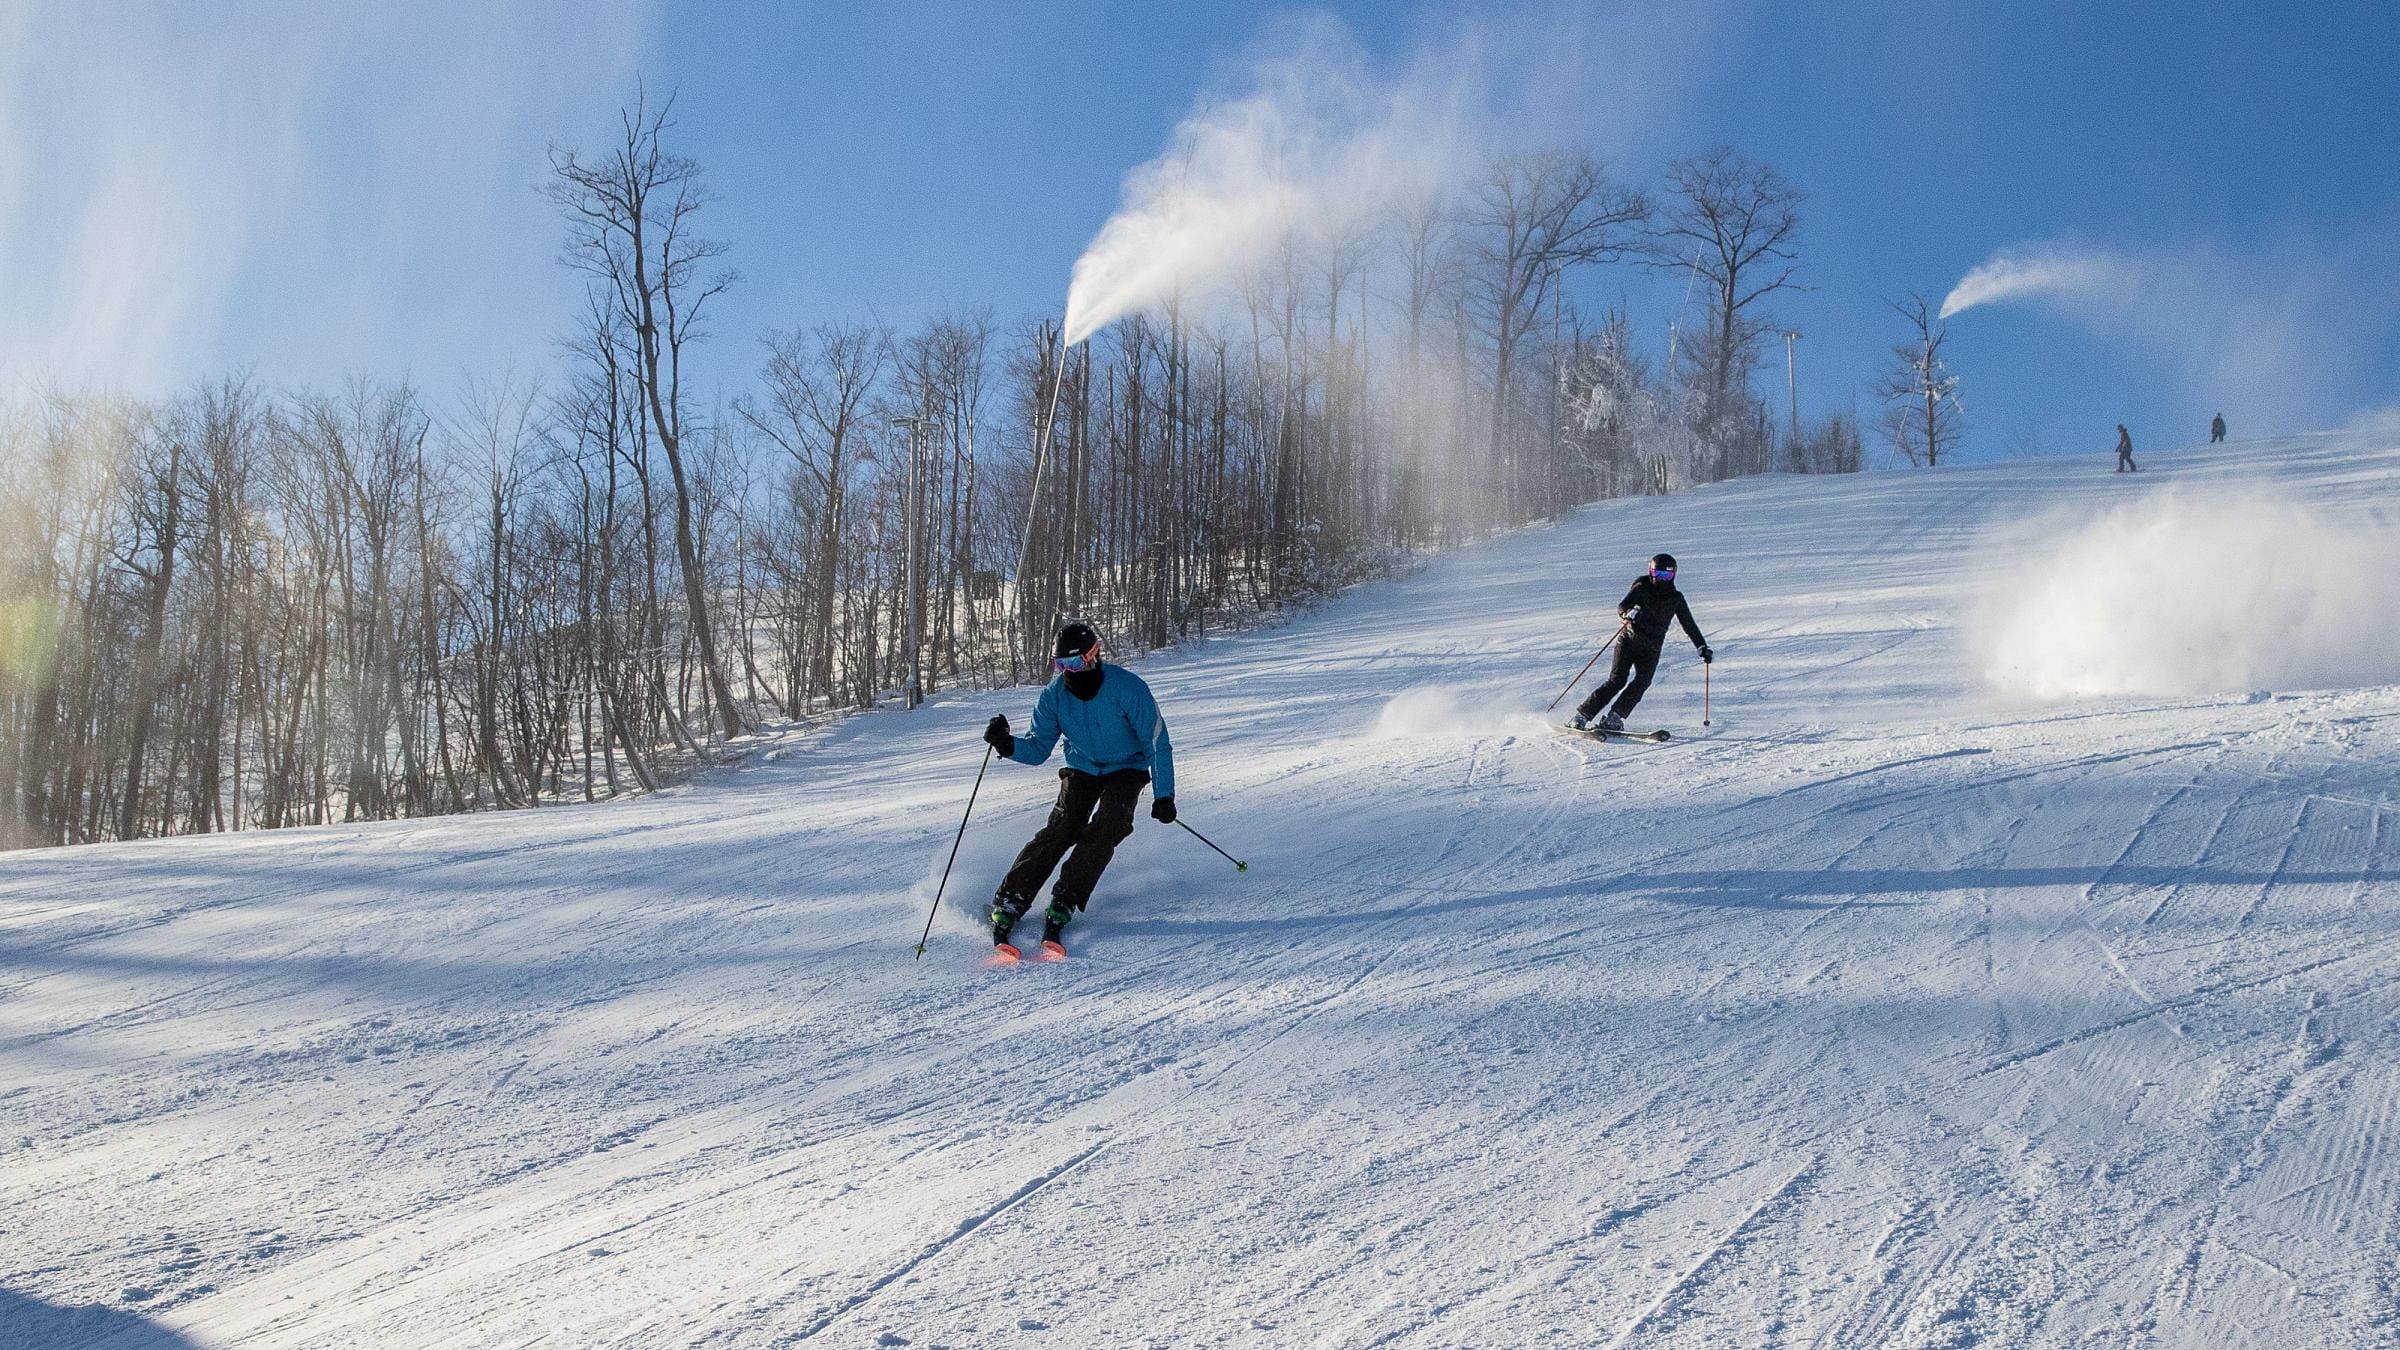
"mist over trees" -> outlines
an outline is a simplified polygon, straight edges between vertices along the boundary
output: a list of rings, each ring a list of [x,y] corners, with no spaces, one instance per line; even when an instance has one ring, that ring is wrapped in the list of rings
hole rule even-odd
[[[768,719],[809,719],[890,699],[916,669],[927,692],[1044,677],[1050,627],[1066,614],[1091,618],[1119,654],[1243,624],[1456,543],[1608,496],[1666,492],[1749,472],[1857,470],[1857,422],[1840,415],[1778,438],[1775,400],[1754,390],[1766,299],[1794,284],[1801,194],[1772,169],[1724,148],[1676,163],[1652,192],[1574,148],[1501,155],[1460,192],[1389,202],[1371,226],[1293,234],[1233,286],[1174,298],[1063,349],[1055,316],[1007,319],[967,302],[901,329],[853,316],[804,316],[755,339],[755,375],[719,403],[695,400],[686,366],[714,297],[738,282],[708,229],[711,183],[674,145],[670,107],[635,104],[599,151],[555,150],[548,192],[562,219],[562,262],[588,279],[584,305],[559,319],[557,362],[538,377],[492,371],[443,393],[364,374],[333,390],[277,390],[242,372],[148,402],[37,388],[0,405],[0,846],[31,846],[544,805],[656,788]],[[1699,298],[1694,318],[1578,309],[1569,279],[1635,265],[1680,269]]]

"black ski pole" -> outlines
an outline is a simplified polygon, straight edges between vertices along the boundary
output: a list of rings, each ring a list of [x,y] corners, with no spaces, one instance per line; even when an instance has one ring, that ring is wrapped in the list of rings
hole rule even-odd
[[[976,779],[956,837],[930,909],[923,934],[915,949],[915,959],[921,960],[929,940],[931,926],[938,911],[939,902],[963,840],[963,834],[972,812],[972,808],[993,753],[993,748],[987,743],[986,753]]]
[[[1597,650],[1592,658],[1585,664],[1552,701],[1545,711],[1554,710],[1557,704],[1578,683],[1597,661],[1624,633],[1631,623],[1627,621]]]
[[[1704,706],[1703,727],[1710,726],[1710,693],[1712,686],[1713,661],[1704,661]]]
[[[1247,863],[1227,853],[1187,823],[1178,818],[1175,823],[1185,829],[1201,842],[1228,860],[1233,862],[1239,872],[1247,872]]]

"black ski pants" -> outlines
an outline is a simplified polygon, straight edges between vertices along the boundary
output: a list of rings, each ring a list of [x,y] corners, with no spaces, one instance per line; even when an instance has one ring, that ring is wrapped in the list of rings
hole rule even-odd
[[[1652,682],[1661,653],[1661,646],[1636,642],[1629,635],[1615,647],[1609,678],[1579,705],[1578,713],[1588,721],[1614,698],[1614,713],[1621,718],[1631,714]]]
[[[2131,470],[2138,471],[2138,466],[2134,461],[2131,451],[2121,446],[2117,451],[2118,461],[2116,471],[2121,472]]]
[[[1021,850],[998,890],[997,901],[1023,914],[1063,856],[1066,860],[1052,893],[1053,904],[1081,911],[1118,846],[1132,831],[1138,795],[1151,780],[1148,771],[1133,768],[1102,776],[1071,769],[1062,769],[1060,793],[1045,824]]]

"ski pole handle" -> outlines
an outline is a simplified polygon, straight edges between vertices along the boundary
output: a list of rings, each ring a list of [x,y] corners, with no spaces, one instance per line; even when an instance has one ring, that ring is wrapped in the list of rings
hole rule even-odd
[[[938,912],[939,903],[962,843],[964,831],[971,816],[973,806],[992,757],[994,748],[988,744],[956,837],[930,909],[920,941],[915,948],[915,959],[921,960],[926,950],[932,924]]]
[[[1205,845],[1236,865],[1237,871],[1246,872],[1247,863],[1226,852],[1178,817],[1176,823]]]

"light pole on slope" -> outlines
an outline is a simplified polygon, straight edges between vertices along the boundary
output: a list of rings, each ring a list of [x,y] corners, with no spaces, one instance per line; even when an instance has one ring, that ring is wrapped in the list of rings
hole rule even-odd
[[[1785,330],[1783,334],[1787,348],[1787,386],[1789,393],[1789,437],[1793,446],[1798,446],[1797,419],[1796,374],[1793,351],[1795,342],[1804,335],[1799,330]]]

